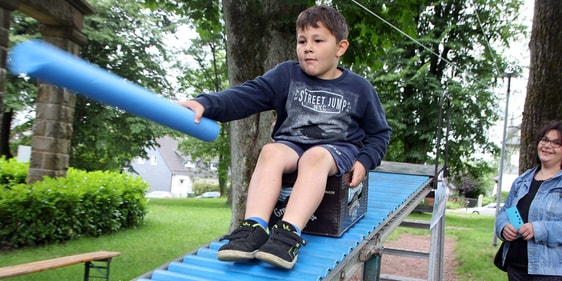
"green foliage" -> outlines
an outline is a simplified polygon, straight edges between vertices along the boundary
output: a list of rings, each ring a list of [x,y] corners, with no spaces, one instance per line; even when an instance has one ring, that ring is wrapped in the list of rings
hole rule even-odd
[[[84,236],[98,236],[127,228],[135,227],[141,224],[146,213],[146,200],[144,195],[149,185],[139,178],[134,178],[129,175],[112,172],[87,172],[71,169],[65,178],[45,178],[30,185],[22,184],[13,185],[8,188],[0,189],[0,243],[5,247],[18,248],[18,247],[66,241]]]
[[[195,96],[201,93],[217,92],[229,86],[227,73],[226,56],[226,46],[224,26],[217,19],[222,13],[216,3],[205,5],[203,14],[208,16],[212,13],[212,17],[201,18],[196,15],[192,15],[191,19],[200,38],[193,39],[189,48],[181,51],[195,62],[189,64],[179,59],[175,66],[182,74],[177,78],[180,85],[180,92],[192,93],[191,96]],[[189,136],[179,144],[179,149],[187,155],[191,155],[193,159],[199,158],[209,162],[213,160],[218,160],[218,169],[219,189],[222,194],[226,194],[230,162],[230,150],[229,123],[223,123],[218,138],[213,142],[205,142]]]
[[[462,202],[457,200],[453,201],[449,200],[446,203],[446,208],[449,209],[455,209],[464,208],[465,206],[465,204],[461,203]]]
[[[219,188],[217,184],[215,183],[210,182],[206,181],[197,181],[193,183],[193,191],[195,195],[199,195],[205,192],[214,191],[219,191]]]
[[[436,1],[415,0],[400,1],[372,0],[362,2],[375,16],[349,2],[335,2],[350,24],[350,48],[343,58],[343,64],[370,79],[377,89],[386,112],[388,120],[393,130],[386,160],[411,163],[431,163],[435,161],[435,149],[438,145],[441,151],[447,151],[450,174],[459,183],[463,177],[469,177],[471,182],[476,182],[473,189],[485,190],[477,181],[490,170],[486,163],[478,163],[478,154],[497,154],[500,150],[490,141],[488,132],[499,118],[498,94],[493,91],[498,82],[501,72],[505,71],[508,65],[518,65],[513,62],[508,62],[502,54],[502,48],[508,47],[510,41],[523,34],[523,27],[515,21],[522,1],[481,0],[470,2],[456,0]],[[390,24],[402,31],[417,42],[394,29]],[[438,134],[443,136],[441,143],[437,144]],[[443,125],[439,130],[438,125],[441,119]]]
[[[19,162],[14,158],[8,159],[7,161],[5,157],[0,157],[0,186],[5,186],[9,188],[9,186],[25,183],[26,182],[28,167],[29,169],[29,163],[25,163]]]
[[[508,65],[517,68],[517,63],[507,61],[502,52],[511,40],[522,35],[524,28],[516,21],[522,1],[481,0],[470,2],[455,0],[438,1],[418,0],[399,1],[372,0],[361,3],[376,15],[371,14],[355,3],[344,1],[322,1],[334,6],[343,13],[350,27],[350,47],[342,60],[342,64],[370,80],[378,90],[393,132],[385,160],[413,163],[430,163],[435,161],[437,146],[441,152],[447,151],[448,166],[452,180],[461,186],[464,194],[485,194],[489,187],[490,164],[479,161],[477,154],[496,154],[500,151],[489,138],[488,131],[500,117],[497,103],[500,97],[493,90],[497,84],[500,73],[506,70]],[[212,2],[192,1],[188,6],[180,1],[147,0],[146,4],[153,8],[160,7],[191,18],[203,39],[222,25]],[[204,71],[191,80],[202,79],[211,80]],[[438,136],[442,136],[441,142],[437,144]]]
[[[489,164],[481,160],[477,160],[473,161],[468,161],[462,162],[463,166],[457,167],[457,173],[451,179],[457,188],[459,193],[465,197],[472,198],[476,198],[481,194],[486,195],[493,189],[494,183],[493,177],[497,174],[497,170],[493,164]]]
[[[164,38],[165,33],[175,31],[175,26],[167,13],[159,11],[149,11],[140,3],[121,0],[95,0],[90,2],[97,13],[85,18],[83,31],[89,40],[82,48],[81,54],[83,58],[130,81],[169,98],[173,97],[167,77],[167,70],[164,62],[169,60]],[[129,165],[133,158],[146,156],[145,148],[155,146],[157,138],[169,132],[170,130],[145,119],[137,117],[118,109],[78,96],[76,103],[73,125],[72,148],[70,162],[70,166],[83,170],[119,170]]]
[[[31,145],[30,137],[24,134],[24,132],[31,130],[31,122],[16,123],[15,120],[16,115],[35,115],[33,107],[37,94],[37,88],[33,79],[22,79],[9,73],[5,77],[6,79],[3,100],[2,98],[3,106],[2,123],[5,128],[9,129],[0,134],[0,143],[4,144],[9,142],[9,151],[3,151],[4,145],[0,145],[0,155],[10,157],[16,154],[18,145]],[[39,37],[38,22],[34,19],[25,15],[20,12],[14,11],[11,15],[9,43],[12,46],[27,40]]]

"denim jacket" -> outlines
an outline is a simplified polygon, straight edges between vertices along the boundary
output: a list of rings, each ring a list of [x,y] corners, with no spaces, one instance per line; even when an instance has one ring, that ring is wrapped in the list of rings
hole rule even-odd
[[[562,276],[562,171],[553,177],[543,182],[531,204],[529,209],[528,222],[532,222],[534,233],[534,238],[528,241],[528,273],[535,275],[553,275]],[[526,171],[514,181],[504,206],[499,212],[495,222],[495,230],[498,237],[503,240],[501,233],[503,229],[509,222],[505,209],[516,205],[521,198],[528,193],[533,178],[538,167]],[[504,264],[510,243],[506,241],[503,249],[502,264]]]

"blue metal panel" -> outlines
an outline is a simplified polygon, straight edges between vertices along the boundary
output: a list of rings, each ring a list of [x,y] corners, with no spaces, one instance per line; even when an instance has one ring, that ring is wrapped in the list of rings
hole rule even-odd
[[[259,261],[251,261],[243,263],[223,262],[217,260],[217,251],[225,243],[220,241],[213,241],[207,246],[185,256],[182,261],[171,262],[165,270],[155,270],[150,278],[138,279],[142,281],[209,281],[226,280],[230,281],[245,280],[293,280],[297,281],[311,280],[322,280],[340,263],[368,236],[390,216],[408,202],[412,195],[416,193],[428,184],[430,177],[425,176],[379,172],[370,172],[369,183],[368,209],[367,214],[340,237],[336,238],[332,237],[303,234],[303,238],[307,241],[307,246],[300,248],[298,260],[292,270],[279,269]]]

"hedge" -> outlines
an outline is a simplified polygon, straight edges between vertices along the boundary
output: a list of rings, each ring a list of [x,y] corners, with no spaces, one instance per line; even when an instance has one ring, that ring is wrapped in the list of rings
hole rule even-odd
[[[0,159],[0,185],[8,186],[26,182],[27,175],[29,164],[27,163],[19,162],[14,158],[8,159],[7,161],[3,155]]]
[[[0,241],[2,248],[12,248],[60,242],[85,236],[97,236],[140,225],[147,213],[145,195],[149,185],[141,179],[125,174],[113,172],[85,172],[70,168],[65,178],[45,178],[32,184],[7,184],[0,188]]]

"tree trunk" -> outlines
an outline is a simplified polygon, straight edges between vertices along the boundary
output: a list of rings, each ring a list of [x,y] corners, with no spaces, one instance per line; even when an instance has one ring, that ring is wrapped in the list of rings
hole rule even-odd
[[[13,157],[13,156],[10,150],[9,144],[10,138],[11,126],[14,115],[14,111],[11,109],[6,111],[2,114],[0,126],[0,157],[4,156],[8,159]]]
[[[532,31],[530,42],[530,68],[527,89],[521,128],[521,141],[519,167],[520,173],[536,165],[536,132],[549,121],[556,120],[562,120],[562,69],[562,34],[559,29],[562,24],[562,0],[536,0],[534,6],[534,13]]]
[[[279,62],[295,57],[295,27],[294,23],[299,12],[306,8],[306,1],[293,1],[289,3],[273,0],[255,1],[239,0],[223,0],[223,11],[225,20],[227,39],[227,53],[229,80],[231,85],[237,85],[262,74]],[[261,148],[265,143],[270,142],[270,136],[273,123],[275,119],[272,111],[252,116],[243,120],[231,122],[230,127],[231,151],[231,166],[232,212],[231,229],[237,227],[244,218],[245,207],[248,186]]]
[[[1,37],[0,42],[0,113],[2,116],[0,119],[0,127],[2,130],[0,133],[0,156],[8,156],[10,152],[8,144],[9,142],[9,138],[10,124],[5,124],[5,119],[7,119],[4,112],[4,99],[6,88],[6,84],[8,48],[9,42],[9,37],[11,9],[7,7],[2,6],[0,9],[0,33],[7,35]]]

